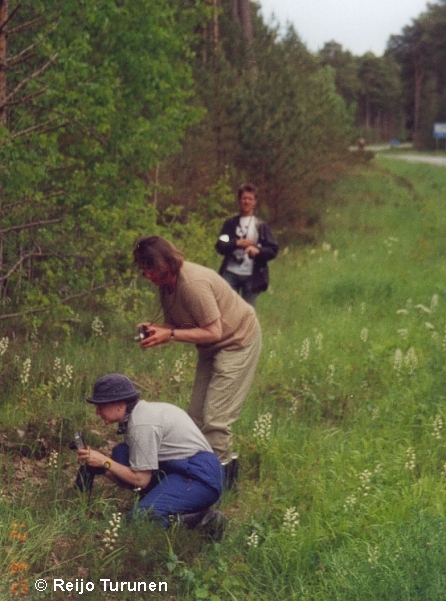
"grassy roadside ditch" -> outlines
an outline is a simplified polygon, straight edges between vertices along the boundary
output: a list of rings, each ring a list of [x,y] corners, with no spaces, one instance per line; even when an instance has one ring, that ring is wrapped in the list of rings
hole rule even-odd
[[[52,334],[31,329],[26,340],[0,338],[0,366],[3,381],[0,519],[1,598],[76,599],[79,591],[53,591],[54,579],[95,584],[94,590],[82,592],[89,599],[144,599],[149,593],[103,590],[101,578],[114,582],[166,582],[167,590],[149,592],[153,599],[265,600],[446,600],[445,436],[446,359],[446,217],[444,209],[445,169],[409,164],[382,157],[338,182],[323,217],[318,241],[313,246],[284,248],[272,266],[271,290],[260,297],[258,309],[265,341],[256,382],[235,431],[243,468],[238,493],[225,496],[220,509],[231,519],[223,542],[211,543],[198,532],[175,529],[166,534],[150,523],[136,529],[118,518],[134,503],[130,494],[100,483],[88,505],[72,488],[76,460],[66,447],[75,429],[82,429],[91,445],[109,447],[117,438],[103,429],[83,400],[96,376],[118,370],[138,381],[148,400],[161,399],[187,407],[195,354],[189,347],[174,344],[143,354],[132,340],[132,328],[143,304],[116,315],[84,315],[67,330]],[[33,585],[38,578],[48,581],[47,591],[39,593]]]

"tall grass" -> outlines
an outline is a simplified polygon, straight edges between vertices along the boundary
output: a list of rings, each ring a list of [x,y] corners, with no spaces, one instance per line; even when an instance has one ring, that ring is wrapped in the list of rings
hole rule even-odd
[[[27,579],[27,599],[45,598],[32,587],[36,578],[48,579],[47,599],[68,599],[68,593],[52,592],[52,578],[95,582],[95,591],[84,594],[90,599],[143,599],[137,592],[104,593],[99,590],[99,579],[165,581],[169,592],[151,593],[154,598],[233,600],[436,600],[446,599],[445,516],[446,452],[445,443],[446,218],[443,203],[446,173],[443,169],[382,159],[351,173],[336,185],[326,208],[319,240],[312,247],[284,247],[272,265],[272,288],[259,298],[258,311],[265,341],[255,384],[235,429],[242,467],[238,492],[225,495],[221,509],[231,519],[222,543],[211,543],[203,533],[175,528],[167,533],[150,523],[127,525],[122,519],[111,549],[106,542],[114,514],[132,507],[132,495],[99,482],[88,505],[72,488],[76,460],[66,448],[74,429],[82,428],[90,444],[107,449],[117,440],[113,432],[106,431],[83,401],[96,377],[119,370],[139,383],[147,400],[160,399],[187,407],[196,355],[190,347],[174,344],[143,353],[132,339],[133,324],[158,309],[150,293],[135,292],[131,306],[115,315],[84,315],[68,329],[31,333],[27,340],[11,340],[0,358],[5,385],[2,410],[2,491],[0,500],[2,599],[24,594],[17,586]]]

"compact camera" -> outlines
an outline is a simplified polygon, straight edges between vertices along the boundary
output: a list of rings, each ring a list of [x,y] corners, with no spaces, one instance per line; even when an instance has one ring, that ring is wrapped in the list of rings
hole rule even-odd
[[[150,336],[148,327],[145,325],[143,325],[138,329],[138,333],[134,338],[135,341],[139,342],[145,339]]]
[[[82,434],[81,432],[77,431],[74,435],[74,442],[76,449],[83,449],[87,448]]]
[[[237,249],[233,251],[232,256],[233,260],[239,265],[243,263],[245,258],[245,251],[242,249]]]

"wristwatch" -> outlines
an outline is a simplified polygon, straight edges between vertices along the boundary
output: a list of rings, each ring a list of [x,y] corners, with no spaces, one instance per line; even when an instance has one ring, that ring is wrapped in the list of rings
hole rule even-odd
[[[109,470],[111,466],[111,462],[110,460],[106,460],[103,465],[103,468],[107,470]]]

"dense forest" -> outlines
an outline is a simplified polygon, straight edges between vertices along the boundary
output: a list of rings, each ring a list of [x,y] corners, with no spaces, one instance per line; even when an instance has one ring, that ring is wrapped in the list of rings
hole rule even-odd
[[[358,58],[333,41],[326,44],[319,54],[323,64],[331,65],[335,71],[336,88],[353,111],[356,133],[376,142],[396,138],[413,140],[416,149],[436,148],[433,133],[433,123],[446,121],[446,0],[427,4],[427,10],[405,27],[401,33],[390,37],[386,51],[382,57],[377,57],[370,52]]]
[[[370,140],[412,137],[418,146],[431,144],[432,121],[445,119],[446,1],[442,0],[391,40],[384,56],[355,57],[331,41],[316,56],[308,51],[292,27],[283,34],[263,21],[257,4],[244,0],[136,0],[120,2],[113,0],[23,0],[0,0],[0,319],[3,325],[15,323],[15,318],[38,320],[51,309],[53,317],[68,321],[88,295],[103,299],[114,286],[130,288],[134,277],[130,264],[132,243],[141,233],[156,232],[177,240],[189,258],[207,262],[220,221],[233,210],[235,188],[241,181],[252,180],[260,187],[263,214],[278,228],[290,226],[304,233],[318,218],[314,202],[345,164],[349,145],[362,135]]]

